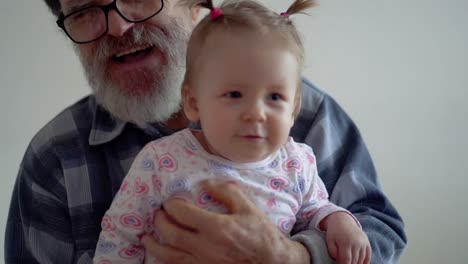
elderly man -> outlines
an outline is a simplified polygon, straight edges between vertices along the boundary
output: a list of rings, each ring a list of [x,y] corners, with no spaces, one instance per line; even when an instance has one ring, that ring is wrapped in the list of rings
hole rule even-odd
[[[137,153],[148,142],[188,126],[188,120],[180,113],[180,85],[183,74],[186,42],[198,16],[198,10],[179,5],[177,0],[145,0],[137,1],[115,0],[46,0],[47,5],[58,18],[57,23],[75,44],[75,49],[84,67],[88,81],[93,93],[66,109],[40,130],[31,142],[24,156],[13,193],[8,219],[5,242],[5,263],[90,263],[97,243],[101,221]],[[232,186],[221,185],[212,191],[212,195],[225,203],[231,210],[230,214],[221,215],[202,213],[191,205],[180,201],[168,201],[155,222],[165,243],[161,244],[151,237],[143,237],[142,242],[151,255],[170,263],[331,263],[322,234],[311,230],[285,237]],[[330,194],[331,201],[349,210],[356,215],[369,238],[373,251],[372,263],[396,263],[407,243],[401,218],[381,190],[372,161],[355,125],[334,100],[304,80],[303,87],[303,104],[300,115],[291,133],[296,140],[311,145],[317,154],[319,172]],[[213,232],[205,227],[223,227],[223,232]],[[204,219],[199,227],[194,219]],[[184,228],[189,222],[192,229]]]

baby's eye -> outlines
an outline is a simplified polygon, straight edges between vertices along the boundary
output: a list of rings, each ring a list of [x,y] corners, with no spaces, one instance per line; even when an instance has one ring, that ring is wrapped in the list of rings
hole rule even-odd
[[[225,97],[234,98],[241,98],[242,96],[241,92],[237,91],[231,91],[229,92],[228,92],[224,95]]]
[[[274,101],[277,101],[282,99],[283,98],[281,94],[277,93],[273,93],[269,95],[270,99]]]

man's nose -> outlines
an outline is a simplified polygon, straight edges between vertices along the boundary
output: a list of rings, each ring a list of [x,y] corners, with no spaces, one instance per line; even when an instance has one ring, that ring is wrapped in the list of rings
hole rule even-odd
[[[243,118],[245,121],[254,122],[263,122],[266,120],[265,105],[261,102],[251,102],[246,108],[243,114]]]
[[[120,37],[124,35],[135,23],[126,21],[125,19],[118,14],[116,10],[110,10],[108,14],[108,34],[113,36],[116,37]]]

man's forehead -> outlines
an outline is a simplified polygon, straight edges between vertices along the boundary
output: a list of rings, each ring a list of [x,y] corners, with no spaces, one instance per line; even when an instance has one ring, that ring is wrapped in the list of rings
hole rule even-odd
[[[91,4],[104,4],[112,1],[110,0],[60,0],[61,5],[62,9],[62,12],[67,13],[67,11],[76,10],[80,8],[81,7],[87,6]]]
[[[60,0],[61,6],[66,7],[73,5],[78,5],[84,3],[86,3],[91,0]]]

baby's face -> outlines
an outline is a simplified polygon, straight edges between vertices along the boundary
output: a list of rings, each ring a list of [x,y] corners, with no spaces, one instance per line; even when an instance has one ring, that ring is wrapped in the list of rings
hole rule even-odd
[[[286,142],[294,119],[293,115],[298,79],[298,64],[295,56],[285,47],[285,43],[272,36],[262,36],[248,31],[235,34],[213,34],[207,38],[199,71],[195,77],[194,86],[190,89],[196,102],[196,113],[195,118],[200,121],[204,137],[201,142],[209,152],[236,162],[252,162],[262,160],[277,150]]]

